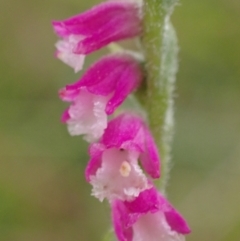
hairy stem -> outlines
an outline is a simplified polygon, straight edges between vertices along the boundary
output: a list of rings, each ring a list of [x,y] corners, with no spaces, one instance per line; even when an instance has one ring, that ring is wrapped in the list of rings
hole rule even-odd
[[[143,24],[144,30],[142,40],[145,58],[145,65],[147,80],[146,79],[147,86],[145,96],[145,105],[148,115],[150,127],[160,151],[161,161],[161,177],[157,185],[163,191],[165,190],[166,184],[168,178],[171,144],[173,125],[173,92],[176,72],[177,70],[177,57],[178,47],[175,32],[170,22],[170,16],[173,10],[176,0],[144,0],[144,15]]]

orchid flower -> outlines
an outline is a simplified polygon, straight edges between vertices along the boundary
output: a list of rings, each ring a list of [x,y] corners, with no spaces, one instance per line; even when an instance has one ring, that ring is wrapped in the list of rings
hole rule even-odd
[[[160,160],[156,146],[152,137],[147,127],[141,118],[135,115],[129,113],[125,113],[110,121],[100,141],[91,145],[90,148],[90,154],[91,158],[88,164],[85,172],[87,181],[91,183],[93,187],[92,194],[101,201],[105,198],[111,201],[115,199],[124,200],[132,200],[138,196],[143,191],[152,187],[152,184],[144,172],[146,172],[150,178],[159,178],[160,174]]]
[[[129,1],[111,0],[99,4],[85,12],[61,21],[52,21],[53,27],[57,35],[63,39],[59,40],[56,45],[57,50],[56,57],[57,57],[70,66],[77,72],[82,69],[85,55],[97,50],[105,46],[114,41],[118,41],[124,39],[134,37],[141,33],[141,26],[140,1]]]
[[[118,200],[114,200],[111,204],[112,208],[112,216],[114,228],[117,237],[119,241],[184,241],[185,239],[184,235],[190,233],[188,225],[182,216],[172,206],[162,194],[155,189],[155,186],[150,189],[145,190],[139,194],[140,195],[130,202]]]
[[[59,91],[60,98],[63,100],[73,102],[70,106],[64,113],[62,117],[63,122],[67,123],[69,131],[71,135],[77,135],[86,134],[85,139],[91,142],[101,137],[107,125],[107,115],[111,115],[118,106],[125,100],[128,95],[138,87],[143,77],[143,74],[139,64],[134,58],[127,54],[122,53],[120,54],[112,54],[104,57],[90,67],[88,71],[83,75],[81,79],[73,84],[67,86]]]

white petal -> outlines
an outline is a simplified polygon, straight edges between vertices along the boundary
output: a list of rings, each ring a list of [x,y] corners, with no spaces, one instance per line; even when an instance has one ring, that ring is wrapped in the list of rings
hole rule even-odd
[[[57,50],[56,57],[58,58],[66,64],[73,68],[75,72],[77,72],[81,70],[83,66],[85,57],[85,55],[81,54],[76,54],[72,51],[75,49],[76,45],[81,38],[82,40],[82,37],[80,36],[76,36],[72,35],[67,38],[58,41],[55,46],[56,46]]]
[[[105,112],[105,108],[108,98],[103,96],[95,95],[91,93],[84,89],[81,89],[79,96],[76,99],[75,103],[71,105],[68,112],[71,118],[67,121],[69,133],[72,135],[78,135],[85,134],[85,139],[90,142],[94,141],[101,137],[104,131],[107,126],[107,116]]]
[[[127,200],[129,201],[133,199],[138,196],[140,192],[146,189],[150,188],[146,176],[138,165],[137,159],[133,160],[128,157],[132,155],[127,151],[121,151],[115,148],[107,149],[103,154],[102,159],[102,166],[97,171],[95,176],[90,176],[91,182],[93,186],[92,195],[100,199],[101,201],[105,198],[111,200],[116,199]],[[126,162],[128,162],[128,175],[123,175],[122,170],[123,165],[126,165]]]

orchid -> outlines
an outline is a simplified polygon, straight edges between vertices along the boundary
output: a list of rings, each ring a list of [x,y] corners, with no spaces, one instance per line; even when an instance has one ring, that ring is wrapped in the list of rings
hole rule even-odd
[[[53,27],[57,35],[63,39],[59,40],[56,45],[57,51],[56,56],[75,70],[76,72],[82,69],[85,55],[97,50],[105,46],[114,41],[118,41],[124,39],[134,37],[141,33],[141,25],[140,2],[136,1],[129,1],[111,0],[99,4],[85,12],[61,21],[52,21]]]
[[[86,135],[85,139],[91,142],[98,139],[102,135],[104,130],[107,126],[107,115],[111,115],[120,104],[126,99],[128,95],[138,87],[143,77],[143,73],[139,64],[134,58],[127,54],[122,53],[120,54],[111,54],[102,58],[90,67],[80,80],[67,86],[59,91],[60,98],[63,100],[72,102],[71,106],[64,112],[62,120],[63,122],[67,123],[69,131],[71,135],[79,135],[84,134]]]
[[[112,216],[114,228],[117,237],[119,241],[185,241],[184,235],[190,232],[188,225],[184,219],[172,206],[162,194],[153,187],[151,189],[145,190],[138,195],[132,202],[123,201],[119,200],[115,200],[111,203],[112,209]]]
[[[67,124],[68,130],[71,135],[84,135],[84,139],[90,143],[89,150],[90,159],[85,170],[86,181],[92,185],[92,195],[101,201],[106,199],[111,207],[114,230],[118,241],[185,241],[185,235],[191,232],[187,223],[155,186],[154,180],[159,179],[157,186],[164,192],[169,169],[170,142],[172,135],[173,119],[173,102],[172,97],[177,66],[177,43],[175,33],[169,21],[174,6],[175,0],[163,2],[159,1],[145,0],[143,8],[141,0],[110,0],[97,5],[85,12],[62,21],[53,21],[53,26],[56,33],[61,39],[56,44],[57,51],[56,56],[77,72],[82,69],[85,56],[115,41],[141,36],[142,52],[136,52],[123,49],[114,43],[110,45],[114,53],[104,56],[90,67],[79,80],[72,84],[67,85],[59,91],[59,95],[62,100],[70,103],[69,107],[63,112],[61,120]],[[126,112],[117,115],[115,111],[135,90],[139,91],[135,96],[141,109],[140,113]],[[161,156],[161,179],[160,176],[160,154]],[[106,241],[112,241],[112,236]],[[147,115],[141,116],[144,111]]]
[[[86,169],[86,180],[92,184],[93,188],[92,194],[102,201],[105,197],[109,200],[117,199],[122,200],[132,200],[140,194],[144,190],[151,188],[152,184],[148,179],[144,172],[144,171],[152,178],[159,178],[160,174],[160,160],[156,146],[152,137],[147,127],[141,118],[135,115],[129,113],[125,113],[110,121],[100,141],[91,145],[90,150],[90,154],[91,158]],[[143,169],[143,171],[137,161],[139,160]]]

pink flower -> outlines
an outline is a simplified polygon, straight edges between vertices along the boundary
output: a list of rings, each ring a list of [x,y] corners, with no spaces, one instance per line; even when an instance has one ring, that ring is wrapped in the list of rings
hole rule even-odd
[[[90,67],[88,71],[84,74],[80,80],[60,90],[59,95],[62,100],[73,102],[69,108],[63,113],[62,121],[67,123],[70,134],[75,135],[86,134],[86,139],[89,141],[93,141],[99,138],[103,134],[104,130],[107,126],[107,115],[112,114],[117,107],[123,102],[130,93],[138,87],[143,76],[139,63],[129,55],[125,54],[113,54],[104,57]]]
[[[90,154],[91,158],[88,164],[85,172],[87,181],[91,183],[93,187],[92,194],[102,201],[105,197],[111,201],[115,199],[126,200],[132,200],[139,195],[139,193],[152,187],[152,185],[139,165],[138,160],[140,160],[141,165],[146,173],[147,173],[153,178],[158,178],[160,175],[160,161],[155,143],[148,129],[144,123],[139,117],[129,113],[121,115],[109,122],[109,123],[99,143],[92,144],[90,147]]]
[[[52,23],[56,34],[63,39],[56,43],[57,51],[56,56],[64,62],[74,68],[76,72],[81,70],[85,55],[97,50],[112,42],[136,36],[140,34],[141,30],[140,6],[139,1],[127,1],[114,0],[101,3],[98,5],[85,12],[62,21],[53,21]]]
[[[190,233],[190,230],[185,220],[172,206],[162,194],[158,192],[155,188],[151,188],[140,193],[138,197],[134,201],[130,202],[118,200],[114,200],[111,205],[112,205],[112,216],[114,228],[117,237],[119,241],[184,241],[185,239],[184,235]]]

